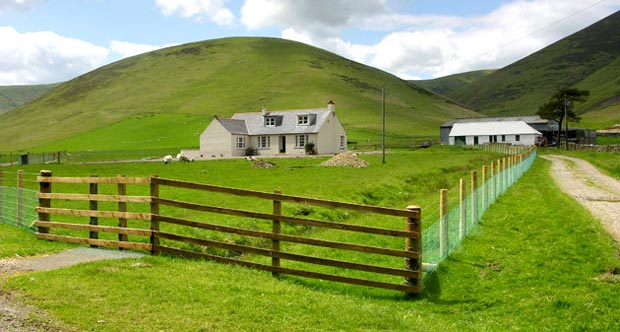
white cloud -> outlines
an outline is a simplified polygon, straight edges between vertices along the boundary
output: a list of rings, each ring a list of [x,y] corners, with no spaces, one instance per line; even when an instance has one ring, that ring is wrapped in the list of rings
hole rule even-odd
[[[241,10],[241,22],[248,28],[281,27],[283,38],[299,41],[329,50],[357,61],[363,62],[403,77],[436,77],[473,70],[503,67],[540,49],[603,18],[619,8],[620,0],[597,0],[577,1],[555,0],[521,0],[506,2],[489,14],[476,17],[464,17],[433,15],[400,14],[390,10],[388,2],[380,0],[341,1],[247,0]],[[341,35],[347,30],[355,29],[385,33],[381,40],[374,44],[351,43]]]
[[[0,27],[0,77],[0,85],[30,84],[53,83],[67,80],[96,68],[104,63],[109,53],[107,49],[80,40],[64,37],[54,33],[46,31],[25,33],[20,33],[12,27]]]
[[[141,44],[114,40],[110,42],[110,50],[118,54],[123,58],[129,57],[140,54],[171,46],[174,46],[178,44],[167,44],[162,46],[145,44]]]
[[[0,13],[10,10],[25,11],[29,10],[33,7],[42,4],[48,0],[0,0]]]
[[[155,2],[165,16],[178,15],[184,18],[194,19],[199,22],[203,22],[207,18],[218,25],[225,26],[231,26],[234,24],[235,20],[234,14],[224,5],[225,0],[155,0]]]

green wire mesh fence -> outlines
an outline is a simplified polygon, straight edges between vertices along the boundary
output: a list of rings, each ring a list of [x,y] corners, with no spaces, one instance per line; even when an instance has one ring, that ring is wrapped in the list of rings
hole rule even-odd
[[[0,223],[8,224],[22,228],[34,234],[36,228],[32,225],[37,218],[37,214],[35,210],[38,204],[37,191],[35,190],[24,188],[23,181],[35,181],[33,180],[24,180],[24,172],[10,173],[0,171]]]
[[[489,207],[498,198],[530,168],[537,156],[536,150],[532,149],[522,154],[517,149],[508,151],[508,157],[493,163],[489,169],[486,165],[483,169],[482,175],[479,179],[477,172],[473,171],[469,186],[465,186],[462,179],[459,192],[454,199],[459,202],[450,209],[445,208],[449,202],[448,190],[442,190],[440,197],[440,206],[438,211],[427,212],[423,210],[422,224],[431,225],[424,228],[422,236],[422,256],[427,272],[431,273],[441,261],[459,246],[464,237],[474,228]]]

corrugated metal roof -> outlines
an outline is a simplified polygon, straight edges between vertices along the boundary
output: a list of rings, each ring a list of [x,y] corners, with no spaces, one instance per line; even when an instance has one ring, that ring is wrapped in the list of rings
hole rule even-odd
[[[523,121],[490,121],[488,122],[478,122],[456,123],[453,126],[449,136],[473,136],[496,135],[514,135],[533,134],[542,135],[540,132],[533,128]]]
[[[302,110],[276,111],[264,113],[260,112],[246,113],[235,113],[231,119],[244,121],[249,135],[267,135],[290,134],[306,134],[317,133],[333,111],[326,109],[304,109]],[[277,117],[277,125],[273,126],[265,126],[265,117]],[[298,125],[298,116],[308,115],[309,125]]]
[[[452,119],[445,122],[441,127],[450,127],[457,123],[483,122],[514,121],[522,121],[528,123],[547,123],[552,120],[543,119],[538,115],[529,115],[527,116],[519,116],[497,117],[491,117],[469,118],[464,118]]]

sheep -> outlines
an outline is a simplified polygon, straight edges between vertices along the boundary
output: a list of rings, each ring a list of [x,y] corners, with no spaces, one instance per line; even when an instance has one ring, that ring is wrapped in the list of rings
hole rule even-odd
[[[163,157],[163,161],[165,165],[166,164],[172,163],[173,159],[174,158],[170,155],[167,155]]]
[[[193,158],[190,160],[188,157],[181,153],[177,154],[177,159],[182,162],[188,162],[193,161]]]

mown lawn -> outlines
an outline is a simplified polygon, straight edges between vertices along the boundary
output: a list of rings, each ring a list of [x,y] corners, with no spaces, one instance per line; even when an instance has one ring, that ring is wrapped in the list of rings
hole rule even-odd
[[[518,330],[535,331],[620,330],[620,278],[611,272],[620,270],[615,246],[598,222],[566,195],[560,193],[548,176],[549,162],[539,159],[529,172],[488,210],[479,225],[455,252],[428,278],[424,294],[416,299],[399,293],[291,277],[273,278],[267,273],[207,262],[164,257],[148,257],[144,259],[90,263],[56,271],[32,273],[3,280],[3,289],[21,294],[23,299],[49,312],[52,317],[79,331],[314,331],[318,330],[393,331],[429,330],[438,331],[495,331]]]

